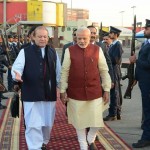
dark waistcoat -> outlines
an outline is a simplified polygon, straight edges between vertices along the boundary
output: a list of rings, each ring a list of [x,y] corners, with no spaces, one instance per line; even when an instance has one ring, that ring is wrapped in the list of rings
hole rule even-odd
[[[67,91],[68,97],[77,100],[85,100],[83,101],[92,100],[98,98],[102,96],[102,90],[100,82],[100,74],[98,68],[99,51],[99,47],[96,45],[91,44],[86,48],[85,49],[81,48],[76,44],[76,45],[69,47],[71,63],[68,80],[68,89]]]
[[[25,65],[22,78],[23,79],[22,88],[22,93],[21,91],[23,101],[33,101],[31,102],[38,101],[56,101],[56,73],[55,69],[56,63],[56,55],[55,51],[47,47],[45,49],[45,57],[43,60],[41,50],[35,45],[33,45],[24,49],[25,55]],[[50,87],[49,84],[44,84],[49,82],[47,80],[50,80],[51,82]],[[49,79],[47,79],[47,77],[48,75]]]

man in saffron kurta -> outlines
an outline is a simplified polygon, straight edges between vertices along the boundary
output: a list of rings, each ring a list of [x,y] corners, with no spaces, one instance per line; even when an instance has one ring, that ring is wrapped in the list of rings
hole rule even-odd
[[[80,149],[84,150],[88,150],[88,143],[90,149],[96,149],[96,144],[95,146],[94,142],[96,136],[96,133],[99,127],[104,127],[103,119],[102,115],[104,106],[104,104],[108,103],[109,97],[109,93],[111,86],[111,80],[108,71],[108,67],[103,52],[100,47],[96,45],[90,44],[90,38],[91,34],[89,29],[85,27],[81,27],[76,31],[77,39],[77,44],[70,47],[66,50],[62,67],[61,78],[61,99],[64,104],[67,102],[68,122],[72,124],[75,128],[77,133],[78,139],[80,145]],[[90,127],[90,132],[89,130],[87,137],[86,135],[85,128]],[[101,92],[103,87],[104,93]],[[100,78],[102,81],[101,83]]]

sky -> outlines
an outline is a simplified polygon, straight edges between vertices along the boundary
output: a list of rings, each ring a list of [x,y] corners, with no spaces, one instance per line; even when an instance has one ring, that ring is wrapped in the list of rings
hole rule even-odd
[[[137,22],[142,22],[142,26],[145,26],[145,19],[150,19],[150,0],[50,0],[56,2],[60,2],[67,3],[67,7],[70,8],[77,8],[88,9],[89,11],[89,19],[93,22],[97,22],[100,24],[102,21],[102,25],[105,26],[132,26],[133,22],[134,15],[136,14]],[[130,8],[134,6],[136,8]]]

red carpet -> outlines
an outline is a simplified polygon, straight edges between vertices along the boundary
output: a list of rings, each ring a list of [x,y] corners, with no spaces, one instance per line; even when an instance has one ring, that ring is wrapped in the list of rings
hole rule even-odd
[[[80,149],[79,146],[77,139],[77,136],[75,130],[72,126],[73,125],[68,125],[67,120],[67,118],[65,114],[65,107],[66,106],[62,105],[61,101],[57,101],[56,112],[56,116],[53,129],[52,130],[50,143],[49,141],[48,145],[48,149],[51,150],[78,150]],[[25,150],[27,147],[26,142],[25,144],[24,131],[23,121],[21,124],[20,141],[20,150]],[[99,150],[103,150],[105,149],[98,141],[96,144],[99,149]]]
[[[0,122],[0,150],[27,150],[27,147],[24,134],[24,126],[23,117],[21,114],[21,122],[18,118],[16,119],[12,118],[9,110],[10,104],[10,99],[8,102],[8,107],[3,113]],[[66,106],[62,105],[61,101],[57,101],[56,116],[54,126],[52,130],[50,143],[49,141],[48,146],[48,150],[79,150],[79,145],[77,141],[77,137],[75,131],[75,130],[72,126],[67,124],[67,119],[65,115],[65,107]],[[131,150],[131,149],[124,141],[120,139],[120,137],[115,134],[110,128],[106,126],[104,129],[100,129],[98,135],[99,139],[96,143],[98,150]]]

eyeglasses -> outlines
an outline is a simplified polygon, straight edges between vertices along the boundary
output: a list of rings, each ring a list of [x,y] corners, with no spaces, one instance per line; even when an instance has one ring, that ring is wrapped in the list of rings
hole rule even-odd
[[[73,36],[76,36],[76,34],[73,34]]]

